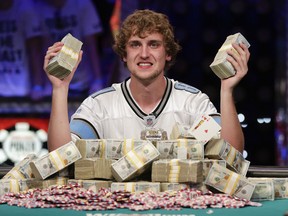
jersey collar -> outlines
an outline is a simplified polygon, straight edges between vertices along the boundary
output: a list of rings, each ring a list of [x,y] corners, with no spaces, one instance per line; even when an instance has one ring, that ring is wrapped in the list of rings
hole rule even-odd
[[[165,77],[167,85],[163,96],[160,102],[156,108],[151,114],[147,114],[142,111],[134,100],[133,101],[132,95],[131,95],[127,86],[127,83],[130,78],[126,79],[125,81],[121,83],[121,86],[122,92],[128,104],[137,116],[139,116],[142,120],[146,116],[153,114],[156,118],[160,115],[168,101],[172,90],[172,81],[166,77]]]

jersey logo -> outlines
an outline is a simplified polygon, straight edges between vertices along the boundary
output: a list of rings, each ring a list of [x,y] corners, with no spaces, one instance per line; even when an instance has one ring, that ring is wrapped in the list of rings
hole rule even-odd
[[[92,94],[91,97],[94,98],[98,96],[99,95],[113,91],[115,91],[115,88],[111,86],[112,87],[108,87],[100,90]]]
[[[178,82],[176,82],[174,86],[175,89],[180,90],[184,90],[191,93],[196,94],[199,92],[199,89],[196,88],[191,86],[184,83]]]

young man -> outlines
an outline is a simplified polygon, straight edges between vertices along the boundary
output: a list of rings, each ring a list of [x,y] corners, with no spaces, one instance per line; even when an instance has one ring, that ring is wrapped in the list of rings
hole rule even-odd
[[[217,110],[211,102],[207,95],[192,87],[165,77],[164,73],[174,62],[180,47],[174,39],[173,29],[165,15],[148,10],[138,10],[126,18],[115,40],[114,49],[131,73],[130,79],[118,84],[114,84],[110,87],[89,96],[81,105],[72,117],[69,125],[67,104],[68,88],[77,66],[67,78],[61,80],[47,74],[53,86],[51,115],[48,133],[48,145],[50,151],[72,140],[94,138],[131,138],[140,139],[141,131],[151,127],[165,130],[169,137],[175,123],[187,125],[192,125],[196,118],[204,113],[210,115],[217,114]],[[233,89],[246,74],[248,70],[247,64],[250,54],[247,48],[243,44],[237,45],[233,44],[239,55],[228,50],[228,59],[232,64],[237,72],[235,76],[221,81],[221,137],[227,141],[242,153],[244,146],[244,138],[241,126],[239,122],[233,98]],[[58,42],[49,48],[45,57],[44,70],[49,61],[64,45]],[[78,64],[83,56],[81,51]]]

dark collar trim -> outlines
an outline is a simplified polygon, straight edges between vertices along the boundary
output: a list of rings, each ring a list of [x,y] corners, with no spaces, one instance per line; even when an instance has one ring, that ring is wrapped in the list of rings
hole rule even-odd
[[[136,115],[142,119],[144,119],[144,117],[150,115],[145,113],[138,107],[138,106],[133,99],[128,89],[127,84],[128,79],[126,79],[123,83],[122,81],[121,87],[123,94],[127,102]],[[164,95],[160,102],[154,111],[153,114],[156,118],[160,115],[168,101],[172,90],[172,81],[169,79],[165,77],[167,85],[165,90]]]

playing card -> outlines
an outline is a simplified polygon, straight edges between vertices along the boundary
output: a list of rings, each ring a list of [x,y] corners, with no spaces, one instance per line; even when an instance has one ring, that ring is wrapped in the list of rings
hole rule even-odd
[[[198,140],[204,141],[208,142],[211,138],[217,134],[221,128],[221,127],[211,116],[207,115],[202,115],[198,120],[197,119],[191,128],[190,127],[189,133],[193,136]]]

